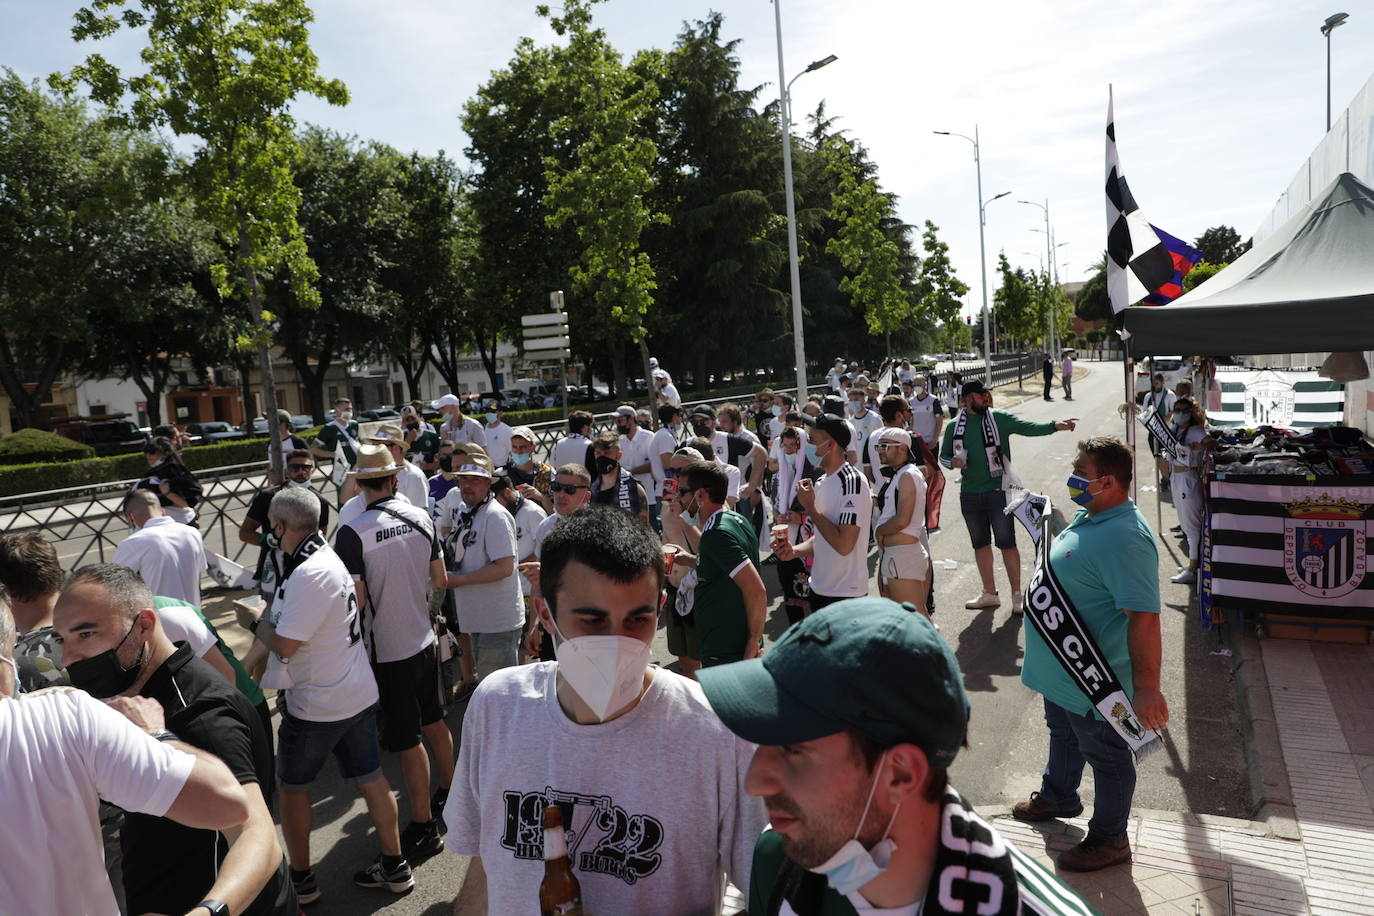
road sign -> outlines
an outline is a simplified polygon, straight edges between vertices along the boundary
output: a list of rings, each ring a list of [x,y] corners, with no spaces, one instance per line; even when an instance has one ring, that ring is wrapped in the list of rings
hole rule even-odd
[[[550,326],[562,325],[566,326],[567,322],[566,314],[559,312],[525,315],[521,317],[522,328],[528,329],[524,333],[529,334],[529,329],[535,329]]]
[[[524,348],[527,352],[534,351],[557,350],[567,349],[570,345],[569,337],[564,336],[553,337],[525,338],[524,343]]]

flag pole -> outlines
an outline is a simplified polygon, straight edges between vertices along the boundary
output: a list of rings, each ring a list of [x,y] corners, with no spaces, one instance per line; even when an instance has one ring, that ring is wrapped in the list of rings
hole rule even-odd
[[[1133,467],[1137,462],[1137,440],[1135,427],[1136,423],[1133,384],[1134,373],[1130,347],[1130,337],[1128,333],[1123,339],[1123,380],[1126,408],[1125,415],[1127,444],[1132,453]],[[1132,473],[1132,500],[1138,502],[1137,474]]]

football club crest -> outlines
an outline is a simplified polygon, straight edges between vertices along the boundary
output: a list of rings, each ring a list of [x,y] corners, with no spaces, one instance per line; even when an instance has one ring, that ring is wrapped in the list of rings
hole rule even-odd
[[[1318,498],[1295,501],[1283,505],[1290,517],[1284,520],[1284,570],[1291,584],[1306,594],[1322,598],[1338,598],[1356,590],[1364,580],[1368,566],[1366,505],[1344,498],[1335,501],[1328,493]]]
[[[1144,730],[1138,723],[1128,708],[1123,704],[1119,702],[1113,705],[1111,713],[1112,718],[1127,732],[1137,739],[1142,739],[1144,735]]]
[[[1293,421],[1295,398],[1293,383],[1272,372],[1261,372],[1245,389],[1245,425],[1252,427],[1263,426],[1288,427]]]

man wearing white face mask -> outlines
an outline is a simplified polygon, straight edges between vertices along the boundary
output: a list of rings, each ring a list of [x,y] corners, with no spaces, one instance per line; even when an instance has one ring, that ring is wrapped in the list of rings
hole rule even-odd
[[[747,793],[764,799],[772,825],[755,846],[748,912],[753,916],[885,913],[928,916],[947,913],[1022,914],[1088,914],[1094,912],[1044,868],[1006,843],[948,782],[947,771],[966,738],[970,706],[956,658],[929,620],[910,607],[880,598],[860,598],[837,603],[792,626],[764,657],[703,670],[699,676],[708,702],[728,727],[742,738],[758,743],[745,783]]]
[[[739,888],[748,885],[751,849],[764,823],[763,804],[740,791],[752,747],[732,735],[710,711],[700,690],[692,681],[648,664],[662,596],[664,569],[661,545],[647,524],[618,509],[593,505],[570,514],[552,528],[542,546],[540,584],[544,597],[534,600],[544,626],[555,634],[557,660],[496,671],[479,685],[468,707],[454,788],[445,812],[449,850],[471,857],[454,912],[461,914],[528,912],[543,873],[541,818],[546,805],[559,805],[568,831],[568,848],[587,913],[720,914],[724,872]]]
[[[483,431],[485,438],[485,447],[494,467],[503,466],[509,457],[512,428],[504,422],[504,403],[498,400],[488,404],[485,414],[485,424]]]

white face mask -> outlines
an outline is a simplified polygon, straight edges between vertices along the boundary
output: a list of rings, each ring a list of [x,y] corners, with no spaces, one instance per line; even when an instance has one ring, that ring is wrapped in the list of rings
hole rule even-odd
[[[848,897],[887,870],[897,846],[888,836],[901,804],[896,807],[882,838],[871,850],[866,850],[857,838],[863,824],[872,801],[886,752],[884,752],[875,768],[874,778],[864,810],[856,827],[855,835],[844,844],[824,863],[808,870],[825,876],[830,887],[843,896]]]
[[[310,480],[303,481],[287,480],[287,486],[294,488],[310,488]]]
[[[612,713],[624,708],[637,698],[642,688],[644,675],[650,661],[651,647],[643,641],[620,635],[565,638],[554,621],[554,632],[560,641],[555,643],[555,653],[559,671],[572,689],[589,708],[598,721],[603,721]]]
[[[346,424],[352,420],[353,414],[351,410],[338,411],[336,416],[339,421]]]

